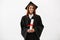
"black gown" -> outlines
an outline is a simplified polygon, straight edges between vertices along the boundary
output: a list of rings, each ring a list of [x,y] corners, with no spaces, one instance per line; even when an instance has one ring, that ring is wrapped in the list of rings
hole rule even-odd
[[[36,31],[32,33],[28,33],[27,30],[28,28],[29,30],[29,26],[26,25],[30,24],[31,20],[29,17],[29,16],[24,15],[21,20],[20,25],[21,23],[21,33],[25,40],[41,40],[39,39],[40,37],[44,27],[42,23],[41,17],[39,15],[35,15],[31,18],[34,19],[34,22],[33,25],[34,23],[33,27],[35,30]]]

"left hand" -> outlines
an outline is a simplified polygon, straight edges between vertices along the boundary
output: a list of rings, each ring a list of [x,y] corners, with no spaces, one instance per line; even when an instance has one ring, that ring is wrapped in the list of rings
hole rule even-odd
[[[35,32],[35,29],[34,28],[30,30],[30,33]]]

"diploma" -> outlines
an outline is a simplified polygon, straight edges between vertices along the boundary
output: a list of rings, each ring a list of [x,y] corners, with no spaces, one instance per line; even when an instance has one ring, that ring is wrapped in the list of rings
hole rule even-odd
[[[33,27],[34,18],[33,20],[32,18],[30,23],[31,25],[29,29],[31,30]]]

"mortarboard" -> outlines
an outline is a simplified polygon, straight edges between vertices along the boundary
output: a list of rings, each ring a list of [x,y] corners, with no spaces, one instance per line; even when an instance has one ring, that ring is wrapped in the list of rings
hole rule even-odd
[[[28,9],[26,8],[30,5],[34,5],[36,8],[36,10],[38,6],[35,5],[35,4],[30,1],[30,2],[26,7],[25,9]]]

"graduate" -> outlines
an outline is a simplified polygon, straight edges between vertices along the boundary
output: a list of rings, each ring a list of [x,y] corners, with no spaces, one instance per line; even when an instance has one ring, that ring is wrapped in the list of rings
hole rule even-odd
[[[34,3],[30,2],[26,7],[25,10],[26,8],[27,12],[26,15],[22,16],[20,24],[21,26],[21,33],[24,38],[24,40],[40,40],[40,37],[42,33],[44,26],[42,23],[41,17],[40,16],[36,14],[36,11],[37,7]]]

